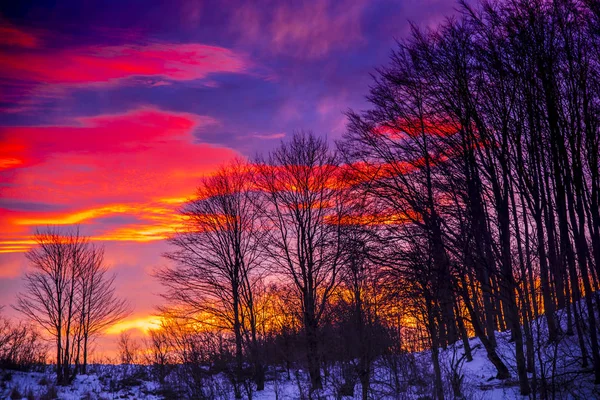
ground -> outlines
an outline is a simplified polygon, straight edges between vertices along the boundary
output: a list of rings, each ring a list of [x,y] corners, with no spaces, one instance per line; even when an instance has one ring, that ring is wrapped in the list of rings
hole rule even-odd
[[[149,379],[150,373],[138,374],[146,367],[115,365],[94,365],[89,375],[79,375],[70,387],[54,387],[52,371],[37,372],[0,371],[0,398],[13,399],[47,399],[56,398],[68,400],[89,399],[162,399],[168,396],[157,383]],[[470,339],[474,359],[466,363],[463,344],[459,342],[440,352],[445,388],[448,398],[453,398],[451,376],[455,377],[463,399],[518,399],[527,397],[520,396],[517,378],[514,345],[510,340],[510,332],[497,333],[498,353],[511,370],[511,379],[499,380],[495,378],[496,372],[479,340],[475,338]],[[547,387],[551,387],[556,399],[589,399],[600,398],[600,385],[594,385],[592,371],[581,367],[581,356],[576,336],[563,335],[557,343],[547,343],[544,317],[534,321],[535,344],[537,349],[536,360],[538,387],[544,375]],[[372,381],[373,397],[377,399],[428,399],[432,392],[433,378],[429,350],[420,353],[391,357],[383,357],[377,361]],[[307,374],[301,370],[293,370],[287,380],[287,372],[282,370],[272,370],[264,391],[253,393],[253,400],[307,399],[309,388]],[[324,378],[325,388],[319,395],[322,399],[336,399],[337,390],[343,383],[340,366],[332,366]],[[208,390],[214,398],[223,399],[232,398],[231,387],[223,376],[217,376],[207,383]],[[558,314],[564,332],[566,328],[566,317],[563,312]],[[357,382],[355,389],[355,399],[360,398],[360,386]],[[537,391],[535,398],[540,397]]]

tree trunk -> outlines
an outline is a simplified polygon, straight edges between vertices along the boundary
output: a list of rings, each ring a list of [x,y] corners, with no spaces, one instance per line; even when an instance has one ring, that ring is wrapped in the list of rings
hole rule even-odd
[[[318,345],[317,328],[313,320],[309,320],[305,327],[307,344],[307,358],[312,390],[320,390],[323,388],[322,384],[320,366],[320,361]]]
[[[480,340],[486,351],[488,359],[495,367],[497,371],[496,379],[508,379],[510,376],[509,370],[497,354],[496,350],[485,333],[479,321],[479,317],[475,312],[473,307],[471,304],[471,299],[468,292],[465,288],[465,283],[463,280],[463,289],[459,291],[462,296],[470,316],[473,328],[476,335]],[[464,279],[463,275],[462,279]]]
[[[432,301],[425,296],[428,327],[431,339],[431,353],[434,371],[434,395],[437,400],[444,400],[444,395],[441,370],[439,359],[439,346],[438,331],[436,328],[436,324],[433,311],[434,306],[432,305]]]
[[[243,366],[243,348],[241,328],[239,312],[239,299],[237,295],[238,292],[234,286],[233,293],[233,299],[234,325],[235,345],[235,369],[234,386],[235,398],[239,399],[242,398],[241,385],[243,380],[242,376]]]

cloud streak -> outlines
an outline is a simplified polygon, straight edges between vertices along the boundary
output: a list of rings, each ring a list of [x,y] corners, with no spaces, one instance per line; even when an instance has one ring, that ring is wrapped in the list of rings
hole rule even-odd
[[[0,24],[0,91],[4,92],[0,103],[0,111],[7,113],[35,112],[45,103],[67,98],[74,89],[93,89],[118,86],[129,87],[141,86],[154,87],[169,85],[175,82],[205,80],[207,85],[215,85],[210,77],[215,74],[251,74],[254,66],[245,55],[225,47],[194,42],[187,43],[160,41],[148,39],[116,45],[100,44],[90,44],[60,47],[49,47],[44,45],[55,40],[43,40],[48,33],[31,33],[12,25]]]
[[[178,81],[202,79],[213,73],[245,73],[250,65],[243,57],[226,48],[197,44],[151,44],[140,46],[93,46],[67,49],[56,52],[41,51],[9,52],[0,52],[0,75],[6,78],[52,85],[80,85],[109,84],[133,77],[150,77]]]
[[[327,0],[316,0],[314,1],[288,2],[280,2],[264,1],[258,5],[254,2],[247,2],[237,8],[232,20],[232,30],[239,32],[242,42],[253,42],[261,45],[268,42],[268,51],[277,54],[282,54],[304,59],[316,59],[324,57],[333,51],[348,48],[365,42],[361,26],[361,18],[368,1],[355,1],[349,4],[343,2]]]
[[[39,202],[43,193],[44,208],[39,205],[33,209],[0,208],[0,224],[11,228],[0,233],[0,251],[24,251],[32,244],[30,235],[36,225],[59,224],[94,223],[94,239],[102,240],[146,241],[164,239],[178,224],[176,209],[181,200],[192,195],[201,177],[211,173],[222,163],[240,155],[233,150],[198,142],[193,133],[219,124],[213,118],[186,113],[174,113],[151,108],[144,108],[121,114],[79,118],[63,126],[0,127],[0,162],[5,168],[0,171],[4,202]],[[122,223],[106,217],[133,217],[134,223]],[[78,205],[65,209],[56,206],[62,204]]]

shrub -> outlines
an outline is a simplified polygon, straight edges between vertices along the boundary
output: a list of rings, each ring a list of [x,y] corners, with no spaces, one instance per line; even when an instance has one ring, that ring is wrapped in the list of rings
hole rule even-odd
[[[6,318],[0,317],[0,368],[4,369],[23,370],[30,370],[35,366],[46,364],[45,363],[46,346],[42,342],[39,334],[31,325],[23,323],[14,324]]]
[[[11,381],[13,376],[11,371],[6,371],[2,377],[2,383],[10,382]]]
[[[21,400],[23,396],[20,391],[19,387],[17,386],[16,386],[12,388],[9,398],[13,400]]]
[[[49,385],[48,385],[45,392],[41,394],[39,400],[53,400],[58,399],[58,392],[57,387],[53,384]]]

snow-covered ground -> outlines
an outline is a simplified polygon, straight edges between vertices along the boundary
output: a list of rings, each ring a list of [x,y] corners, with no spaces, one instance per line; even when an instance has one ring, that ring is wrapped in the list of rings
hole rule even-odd
[[[161,391],[161,385],[148,379],[148,367],[103,365],[94,365],[89,375],[79,375],[70,387],[55,387],[51,372],[32,372],[0,371],[0,399],[51,399],[56,398],[68,400],[89,399],[152,399],[179,398],[171,392]],[[463,343],[459,342],[440,352],[445,389],[449,399],[453,398],[450,377],[454,375],[460,382],[460,392],[464,399],[520,399],[516,368],[514,343],[510,342],[510,332],[497,333],[498,353],[511,371],[511,379],[499,380],[495,378],[496,372],[479,340],[475,338],[470,339],[473,356],[472,362],[465,362]],[[581,356],[576,334],[572,336],[563,335],[557,343],[547,343],[544,317],[534,322],[537,379],[539,388],[543,374],[547,387],[553,387],[554,399],[600,399],[600,385],[593,385],[593,375],[589,367],[585,370],[580,366]],[[372,399],[429,399],[432,393],[433,377],[429,350],[421,353],[384,357],[377,361],[372,380]],[[287,372],[271,370],[264,391],[253,393],[254,400],[308,399],[309,386],[307,374],[301,370],[292,371],[288,380]],[[318,397],[324,399],[338,399],[337,392],[342,383],[340,366],[332,366],[324,377],[324,388]],[[233,398],[231,386],[223,376],[217,376],[206,382],[212,397],[219,399]],[[566,316],[561,312],[559,318],[564,331],[566,324]],[[360,385],[357,381],[354,398],[360,398]]]
[[[164,397],[156,395],[160,386],[156,383],[147,381],[134,382],[130,385],[118,384],[121,376],[121,366],[106,365],[97,367],[94,374],[78,375],[70,386],[55,386],[54,381],[54,375],[50,372],[30,372],[10,371],[8,377],[0,372],[0,390],[1,398],[12,399],[33,399],[48,400],[57,398],[62,400],[97,399],[143,399],[158,400]]]

